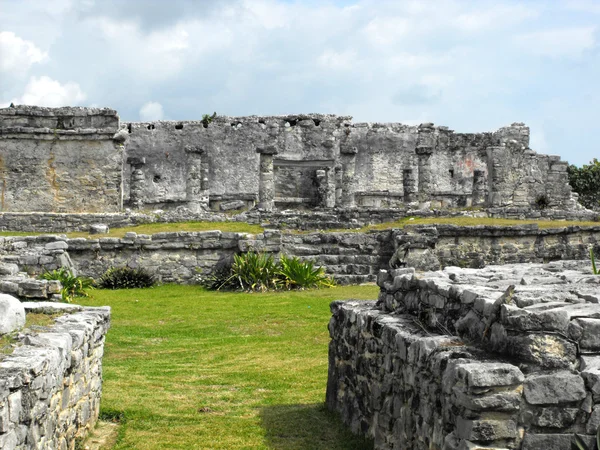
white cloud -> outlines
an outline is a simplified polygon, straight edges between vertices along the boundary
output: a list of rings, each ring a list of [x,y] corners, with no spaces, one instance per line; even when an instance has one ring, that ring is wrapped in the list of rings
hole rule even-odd
[[[147,102],[140,108],[139,112],[140,120],[146,122],[152,121],[159,120],[163,119],[164,113],[163,108],[161,104],[157,102]]]
[[[523,5],[510,5],[500,3],[487,8],[473,11],[466,11],[458,14],[455,21],[452,21],[454,26],[464,31],[472,32],[487,31],[491,29],[505,27],[517,24],[529,19],[535,18],[539,15],[540,11],[534,8]]]
[[[341,52],[337,52],[332,50],[326,50],[319,56],[318,60],[318,64],[328,69],[339,70],[345,70],[353,68],[357,61],[357,55],[355,51],[351,50],[346,50]]]
[[[48,59],[48,54],[39,49],[35,44],[18,37],[15,33],[3,30],[0,34],[0,71],[5,72],[26,72],[30,66],[36,63],[42,63]]]
[[[596,27],[582,27],[578,28],[567,28],[539,31],[522,34],[515,37],[515,41],[523,51],[546,57],[579,57],[585,52],[594,48],[596,43],[595,40]]]
[[[12,100],[13,103],[18,104],[32,105],[54,107],[78,105],[86,99],[86,96],[77,83],[73,82],[68,82],[63,84],[46,76],[35,77],[34,75],[29,81],[25,88],[24,94],[20,97]]]

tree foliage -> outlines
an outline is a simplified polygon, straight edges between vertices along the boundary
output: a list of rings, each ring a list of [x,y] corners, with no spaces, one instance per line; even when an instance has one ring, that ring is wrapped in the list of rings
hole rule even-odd
[[[600,209],[600,162],[595,157],[590,164],[584,165],[580,168],[574,165],[570,165],[568,169],[569,182],[574,192],[579,193],[579,202],[587,208],[596,210]]]

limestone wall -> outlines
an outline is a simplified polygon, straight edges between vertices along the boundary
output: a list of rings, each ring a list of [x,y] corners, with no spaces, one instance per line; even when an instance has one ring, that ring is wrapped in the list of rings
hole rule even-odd
[[[436,449],[452,450],[476,448],[538,450],[569,449],[575,432],[591,442],[600,422],[600,399],[598,392],[600,346],[597,337],[599,277],[593,276],[587,264],[558,262],[553,264],[491,266],[483,270],[449,268],[443,271],[416,276],[409,268],[381,272],[378,281],[381,291],[378,302],[333,302],[330,329],[331,336],[327,401],[329,408],[340,412],[344,421],[357,433],[373,437],[377,449]]]
[[[20,106],[0,109],[0,211],[43,211],[68,212],[119,211],[122,205],[122,180],[123,148],[120,141],[112,140],[120,125],[116,111],[108,109],[86,108],[48,108]]]
[[[58,309],[51,303],[28,303],[25,308],[30,312],[45,312],[52,313],[68,311],[68,314],[56,318],[55,324],[44,331],[27,333],[19,336],[19,344],[11,355],[0,357],[0,449],[9,450],[24,448],[31,449],[74,449],[77,441],[83,438],[94,426],[98,417],[102,385],[102,360],[105,336],[109,326],[110,308],[84,308],[67,305]]]
[[[235,205],[250,207],[258,200],[260,156],[256,150],[268,146],[275,148],[273,184],[276,208],[346,207],[387,208],[421,205],[430,208],[468,207],[472,206],[547,208],[577,210],[576,197],[572,197],[566,172],[567,164],[556,157],[535,154],[529,147],[529,128],[519,122],[492,133],[468,134],[455,133],[446,127],[429,124],[410,126],[394,123],[352,123],[351,117],[315,114],[282,116],[218,117],[207,125],[199,121],[139,123],[124,124],[130,135],[126,154],[137,161],[144,161],[142,187],[144,203],[155,206],[184,205],[190,201],[186,188],[190,155],[185,150],[189,145],[201,148],[206,177],[204,187],[209,194],[211,207],[218,210],[223,203],[243,201]],[[133,167],[125,166],[124,182],[128,187]]]
[[[129,233],[123,238],[100,237],[96,239],[77,238],[69,239],[63,236],[0,237],[0,290],[24,298],[50,298],[57,293],[56,286],[39,280],[23,279],[17,275],[18,270],[38,273],[60,267],[74,267],[80,274],[97,278],[109,268],[115,266],[141,267],[151,271],[162,282],[193,283],[236,253],[251,250],[266,251],[276,255],[283,253],[313,262],[344,284],[374,281],[379,270],[389,268],[389,264],[398,265],[398,252],[403,244],[410,243],[408,265],[422,269],[437,269],[447,266],[476,267],[492,264],[522,262],[546,262],[556,260],[579,260],[589,258],[589,246],[600,246],[600,227],[540,229],[534,224],[511,227],[460,227],[448,225],[408,226],[402,230],[386,230],[363,233],[355,232],[337,232],[285,233],[273,230],[256,235],[215,231],[158,233],[151,235]],[[422,252],[429,252],[432,258],[422,258]]]

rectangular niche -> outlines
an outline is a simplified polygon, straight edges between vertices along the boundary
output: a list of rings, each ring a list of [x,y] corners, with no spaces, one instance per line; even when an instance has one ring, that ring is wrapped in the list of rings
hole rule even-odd
[[[318,189],[318,184],[316,178],[316,171],[322,169],[329,169],[329,177],[335,177],[334,168],[334,160],[296,160],[274,159],[274,166],[275,203],[282,207],[316,206],[319,202]]]

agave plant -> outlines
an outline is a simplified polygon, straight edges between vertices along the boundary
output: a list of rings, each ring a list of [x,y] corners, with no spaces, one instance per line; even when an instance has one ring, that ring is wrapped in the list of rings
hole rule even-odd
[[[579,435],[575,432],[575,440],[572,446],[572,450],[600,450],[600,427],[599,427],[596,434],[595,444],[593,443],[590,448]]]
[[[599,273],[596,267],[594,254],[593,249],[594,248],[590,248],[590,255],[592,266],[593,273],[596,275],[600,274]]]
[[[311,261],[302,261],[296,257],[290,257],[283,255],[280,261],[280,267],[278,272],[286,288],[290,289],[294,288],[299,289],[311,288],[330,287],[335,285],[334,280],[326,275],[323,267],[315,267]]]
[[[51,271],[47,271],[40,275],[40,278],[46,280],[59,280],[62,286],[61,292],[62,300],[69,303],[76,297],[89,297],[87,290],[94,288],[94,280],[88,277],[76,276],[69,268],[62,267]]]
[[[278,277],[278,269],[276,264],[272,255],[267,255],[263,253],[248,252],[244,254],[238,254],[234,255],[234,261],[231,268],[233,278],[239,283],[239,287],[244,290],[253,291],[265,291],[269,289],[276,289],[280,287],[280,281]]]

